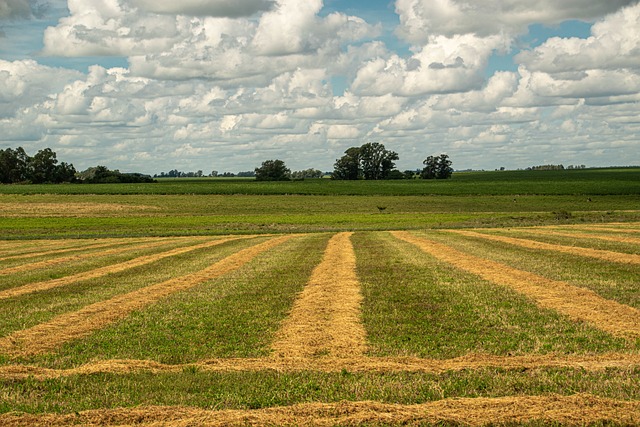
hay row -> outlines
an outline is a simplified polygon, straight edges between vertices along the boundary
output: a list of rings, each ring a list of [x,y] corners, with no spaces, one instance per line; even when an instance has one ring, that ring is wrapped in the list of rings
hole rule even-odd
[[[295,301],[291,313],[284,321],[272,347],[277,355],[286,358],[294,358],[307,357],[320,354],[328,354],[338,357],[361,355],[366,351],[366,333],[361,320],[361,307],[362,297],[356,273],[356,263],[354,250],[350,239],[351,233],[339,233],[332,237],[328,243],[321,263],[317,265],[304,289]]]
[[[167,242],[170,238],[144,238],[143,240],[126,238],[127,239],[99,239],[103,243],[91,244],[87,244],[85,243],[73,246],[62,248],[60,248],[60,243],[57,244],[57,249],[54,249],[37,252],[24,253],[17,255],[13,255],[0,258],[0,261],[47,256],[55,255],[74,251],[87,250],[97,248],[110,246],[125,243],[131,243],[135,244],[142,243],[146,243],[154,241],[162,241]],[[38,244],[38,249],[41,250],[49,245],[42,245]],[[181,240],[186,238],[177,238]],[[175,238],[170,241],[176,240]]]
[[[392,233],[395,237],[415,245],[428,254],[438,259],[497,284],[507,286],[532,299],[541,307],[554,310],[575,320],[588,322],[595,327],[617,336],[633,340],[640,338],[640,310],[601,297],[594,292],[559,281],[551,280],[535,274],[513,268],[506,265],[459,251],[448,246],[425,238],[419,238],[409,232],[397,231]]]
[[[117,214],[156,211],[160,210],[159,206],[141,205],[133,205],[110,203],[102,203],[70,202],[68,203],[0,203],[0,210],[4,217],[82,217],[101,215],[110,215]]]
[[[571,231],[555,231],[544,228],[537,228],[535,229],[522,229],[522,231],[526,231],[527,233],[546,236],[555,236],[572,238],[593,239],[621,243],[640,244],[640,238],[621,236],[617,236],[597,234],[583,233]]]
[[[120,247],[102,251],[98,254],[93,252],[89,253],[82,253],[60,258],[48,259],[43,261],[27,263],[22,265],[7,268],[0,270],[0,275],[5,275],[46,268],[51,266],[79,260],[101,256],[116,254],[138,250],[151,248],[167,244],[166,240],[162,241],[156,241],[149,243],[137,244],[137,245],[124,248]],[[114,245],[114,243],[103,243],[80,248],[77,250],[97,249]]]
[[[177,372],[182,372],[187,368],[194,368],[202,372],[222,372],[261,371],[295,372],[308,371],[329,373],[342,371],[384,373],[399,372],[441,373],[450,371],[477,370],[495,368],[507,370],[533,370],[553,368],[572,368],[593,372],[611,369],[634,369],[640,366],[640,353],[605,353],[582,355],[560,355],[556,354],[512,356],[498,356],[483,354],[473,354],[451,359],[430,359],[410,357],[376,357],[358,356],[343,358],[332,357],[290,358],[282,358],[277,356],[258,358],[233,358],[204,360],[194,363],[170,365],[148,360],[111,360],[95,361],[75,368],[65,369],[54,369],[25,365],[8,365],[0,366],[0,380],[20,380],[28,378],[43,380],[79,375],[89,375],[101,373],[118,374],[122,375],[145,372],[155,374]]]
[[[485,239],[514,245],[527,248],[546,250],[599,259],[611,262],[634,264],[640,264],[640,255],[622,253],[610,251],[587,248],[559,245],[546,243],[523,239],[474,232],[463,230],[447,230],[450,232],[465,236]]]
[[[24,330],[18,331],[0,339],[0,352],[14,356],[27,356],[51,351],[65,342],[85,336],[98,329],[128,316],[132,311],[141,309],[171,294],[188,289],[239,268],[261,253],[278,245],[294,236],[285,236],[269,240],[238,252],[198,272],[172,279],[103,301],[89,305],[77,311],[61,315],[49,321]]]
[[[640,401],[622,401],[598,397],[590,394],[578,394],[569,396],[553,395],[487,398],[467,398],[445,399],[416,405],[387,404],[373,401],[326,403],[305,403],[284,407],[277,407],[253,410],[209,410],[187,407],[171,407],[155,406],[147,407],[91,410],[67,415],[52,414],[38,415],[9,413],[0,416],[0,424],[7,427],[30,425],[64,426],[71,425],[98,426],[132,425],[141,426],[259,426],[269,425],[288,426],[323,426],[372,424],[401,425],[434,423],[451,423],[478,426],[532,422],[557,423],[564,425],[584,425],[605,421],[626,425],[637,425],[640,421]]]
[[[0,300],[68,285],[76,282],[99,278],[107,275],[116,273],[155,262],[162,259],[187,253],[196,250],[216,246],[229,241],[238,239],[242,237],[215,240],[187,247],[178,248],[156,254],[143,256],[119,263],[64,277],[41,282],[32,283],[15,288],[8,289],[0,292]],[[151,244],[134,247],[134,249],[141,249],[166,244],[166,242],[160,242]],[[101,252],[103,255],[112,252],[121,252],[121,250],[117,250]]]
[[[89,243],[94,243],[94,241],[84,241],[76,239],[74,240],[64,239],[66,240],[6,240],[0,241],[0,261],[8,259],[13,259],[16,249],[19,249],[24,252],[36,249],[41,250],[52,247],[60,249],[61,247],[72,248],[83,248]],[[30,253],[22,254],[21,257],[35,256]],[[101,241],[114,241],[111,239],[101,239]],[[47,252],[42,253],[46,256]]]

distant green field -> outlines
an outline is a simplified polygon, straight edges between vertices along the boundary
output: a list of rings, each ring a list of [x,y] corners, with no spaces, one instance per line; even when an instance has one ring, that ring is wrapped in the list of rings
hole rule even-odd
[[[605,169],[599,170],[492,172],[455,173],[454,179],[445,181],[334,181],[325,179],[294,182],[260,182],[244,179],[166,179],[154,184],[49,185],[32,185],[0,186],[0,235],[7,238],[138,236],[157,236],[339,231],[508,226],[590,222],[632,221],[640,219],[640,169]]]
[[[210,178],[188,179],[161,179],[152,184],[17,185],[8,185],[0,186],[0,193],[9,194],[190,194],[212,194],[283,195],[287,194],[308,195],[574,195],[617,195],[640,194],[640,168],[622,168],[618,169],[595,169],[550,171],[458,172],[449,180],[352,181],[335,181],[328,179],[314,179],[302,181],[280,182],[259,182],[249,179],[214,179]]]

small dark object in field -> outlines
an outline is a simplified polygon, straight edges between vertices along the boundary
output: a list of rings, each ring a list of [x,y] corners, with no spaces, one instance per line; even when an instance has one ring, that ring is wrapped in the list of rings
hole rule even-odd
[[[383,207],[379,206],[377,207],[380,212],[384,212],[382,211],[386,210],[386,207]]]
[[[593,201],[592,200],[590,197],[586,200],[589,202]]]

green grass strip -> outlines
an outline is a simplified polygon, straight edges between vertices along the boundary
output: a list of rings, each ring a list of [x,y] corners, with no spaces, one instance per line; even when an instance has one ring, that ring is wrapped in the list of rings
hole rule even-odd
[[[640,399],[640,369],[614,369],[592,372],[570,368],[544,369],[526,371],[490,368],[486,369],[429,374],[419,373],[353,373],[346,371],[336,373],[259,371],[255,372],[201,372],[196,369],[187,369],[182,372],[158,374],[148,373],[82,375],[42,381],[32,379],[0,381],[3,397],[0,401],[0,414],[18,410],[30,413],[71,413],[94,409],[131,408],[152,405],[169,406],[177,405],[208,409],[252,409],[285,406],[307,402],[369,401],[400,404],[417,404],[451,398],[499,397],[516,395],[543,396],[553,393],[566,396],[584,393],[602,397],[627,401]]]
[[[581,353],[615,351],[627,348],[625,341],[583,324],[573,322],[553,311],[541,309],[525,297],[509,289],[480,279],[476,276],[459,270],[424,253],[412,245],[398,240],[386,233],[358,233],[353,237],[358,263],[358,274],[362,284],[364,298],[363,319],[373,354],[384,356],[411,355],[434,358],[450,358],[472,353],[486,353],[498,355],[512,355],[558,353]]]

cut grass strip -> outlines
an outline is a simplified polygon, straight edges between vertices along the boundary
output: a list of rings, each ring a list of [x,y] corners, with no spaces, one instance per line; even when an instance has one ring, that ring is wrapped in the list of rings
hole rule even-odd
[[[79,375],[149,373],[153,374],[190,371],[212,372],[263,371],[292,372],[309,371],[330,373],[343,372],[368,372],[379,373],[402,372],[439,373],[454,371],[477,370],[492,368],[520,371],[559,368],[579,369],[590,372],[605,371],[612,369],[640,369],[640,353],[605,353],[595,355],[562,355],[556,354],[513,356],[496,356],[484,354],[472,354],[450,359],[434,359],[410,357],[362,357],[339,358],[328,356],[292,359],[264,357],[260,358],[230,358],[210,359],[192,363],[176,364],[167,364],[151,360],[117,359],[94,361],[73,368],[61,369],[19,364],[0,366],[0,380],[21,380],[32,378],[40,381]]]
[[[503,264],[458,251],[450,247],[431,240],[417,237],[411,233],[399,231],[391,233],[396,237],[417,246],[428,254],[495,283],[508,286],[533,299],[542,307],[553,309],[576,320],[588,322],[594,326],[613,335],[635,340],[640,339],[640,310],[600,297],[594,292],[573,286],[565,282],[552,280],[527,272],[515,269]]]
[[[54,349],[65,342],[85,336],[92,332],[129,315],[132,311],[140,309],[161,299],[170,294],[184,290],[232,271],[240,267],[262,252],[272,248],[288,240],[294,236],[282,236],[243,250],[220,261],[201,271],[153,285],[104,301],[92,304],[78,311],[58,316],[50,321],[25,330],[19,331],[0,339],[0,351],[13,356],[27,356],[46,352]]]
[[[80,424],[86,426],[119,426],[126,425],[149,426],[167,425],[176,426],[263,426],[267,425],[290,426],[417,425],[457,425],[478,426],[523,423],[538,423],[546,425],[585,425],[597,423],[632,425],[640,423],[640,401],[624,401],[603,398],[588,394],[565,396],[552,394],[541,396],[513,396],[490,398],[471,398],[445,399],[414,405],[388,404],[370,401],[344,401],[336,403],[302,403],[290,406],[243,410],[208,410],[190,407],[159,406],[118,409],[90,410],[75,414],[63,415],[52,414],[36,415],[11,413],[0,416],[0,422],[7,427],[39,424],[54,427]]]
[[[510,244],[533,249],[539,249],[566,253],[576,255],[600,259],[610,262],[626,263],[635,264],[640,264],[640,255],[615,252],[588,248],[550,244],[536,241],[488,234],[462,230],[447,230],[450,232],[466,236],[486,239]]]
[[[353,233],[338,233],[329,242],[322,261],[314,270],[307,284],[295,303],[290,315],[283,323],[273,347],[276,356],[287,358],[302,358],[328,354],[338,357],[361,355],[366,351],[366,334],[361,321],[361,307],[362,297],[356,272],[355,254],[350,238]]]
[[[66,257],[55,258],[37,262],[32,262],[25,264],[0,270],[0,275],[6,275],[46,268],[55,265],[88,258],[93,258],[97,256],[97,254],[93,252],[89,253],[82,253]],[[114,249],[101,251],[98,255],[102,256],[121,253],[130,250],[136,250],[156,247],[167,243],[166,239],[165,240],[150,242],[135,245],[137,246],[118,247]],[[89,249],[98,249],[104,247],[109,247],[114,245],[114,243],[107,243],[103,244],[99,244],[77,249],[83,251]]]
[[[42,282],[33,283],[15,288],[8,289],[0,292],[0,300],[59,287],[80,281],[93,279],[107,275],[116,273],[151,263],[166,258],[178,255],[200,249],[216,246],[237,238],[227,238],[171,250],[156,254],[143,256],[127,261],[112,265],[107,266],[61,278]],[[168,242],[165,241],[156,243],[134,247],[136,249],[142,249],[165,244]],[[120,253],[123,249],[102,252],[101,255],[108,255],[108,253]]]

